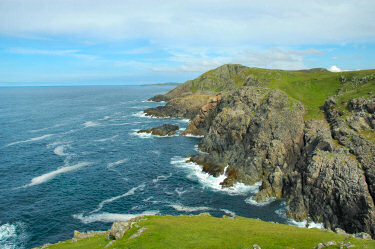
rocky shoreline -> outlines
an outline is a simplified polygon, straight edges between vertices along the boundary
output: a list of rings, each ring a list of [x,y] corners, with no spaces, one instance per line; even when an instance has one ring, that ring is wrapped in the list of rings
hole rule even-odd
[[[240,77],[245,67],[237,65],[225,65],[211,72],[213,76],[208,78],[205,74],[192,81],[188,81],[166,94],[156,96],[150,100],[169,101],[165,106],[145,110],[146,115],[161,117],[183,117],[191,120],[187,128],[181,135],[191,134],[204,136],[199,145],[199,149],[208,153],[193,155],[190,160],[201,165],[204,171],[216,176],[224,173],[224,168],[228,166],[226,173],[227,177],[222,183],[222,187],[229,187],[238,181],[250,185],[262,181],[259,191],[254,197],[254,201],[261,202],[273,197],[284,198],[290,208],[287,212],[288,216],[296,220],[310,220],[323,223],[327,229],[342,229],[349,233],[357,233],[364,232],[375,236],[375,210],[374,206],[375,188],[375,146],[371,139],[375,126],[375,96],[360,97],[343,100],[340,94],[347,85],[343,85],[336,95],[327,98],[321,108],[325,118],[305,120],[306,106],[283,91],[266,87],[267,80],[254,77],[243,77],[243,86],[234,88],[231,79]],[[214,92],[207,85],[212,84],[212,77],[220,84],[222,80],[228,84],[219,91]]]

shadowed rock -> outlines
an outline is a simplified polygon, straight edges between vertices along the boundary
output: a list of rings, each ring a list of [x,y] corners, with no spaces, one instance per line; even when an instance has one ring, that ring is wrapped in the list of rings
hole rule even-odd
[[[164,125],[149,129],[144,130],[140,130],[136,133],[151,133],[152,135],[163,136],[171,136],[175,134],[179,129],[180,128],[176,125],[168,124],[164,124]]]

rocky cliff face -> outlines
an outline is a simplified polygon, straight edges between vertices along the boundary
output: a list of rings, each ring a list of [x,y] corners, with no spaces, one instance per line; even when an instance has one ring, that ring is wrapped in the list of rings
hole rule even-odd
[[[271,197],[285,198],[291,208],[287,214],[297,220],[310,219],[316,222],[323,222],[328,229],[341,228],[351,233],[366,232],[374,235],[375,214],[373,198],[375,178],[374,169],[374,145],[356,132],[356,129],[371,129],[373,120],[373,100],[353,100],[348,104],[351,114],[340,119],[340,111],[335,110],[335,102],[331,99],[326,101],[325,110],[328,120],[303,121],[304,109],[300,102],[293,101],[282,91],[256,87],[244,87],[238,90],[224,93],[219,97],[211,98],[209,102],[201,108],[198,114],[191,122],[185,132],[204,136],[198,148],[208,153],[192,156],[191,160],[203,166],[203,170],[215,176],[222,174],[227,165],[227,178],[221,185],[230,187],[237,181],[249,184],[262,181],[261,189],[254,198],[257,202],[261,202]],[[360,124],[354,125],[352,120],[359,120]]]
[[[333,229],[341,228],[351,233],[366,232],[375,237],[375,211],[374,207],[375,193],[375,96],[367,95],[367,88],[372,91],[374,76],[366,71],[360,73],[350,72],[338,76],[320,69],[288,72],[246,68],[240,65],[224,65],[178,87],[164,95],[156,96],[154,100],[170,101],[166,106],[145,110],[146,114],[162,117],[168,116],[190,118],[191,122],[182,134],[205,135],[198,148],[206,152],[191,156],[190,160],[202,165],[203,170],[215,176],[225,173],[227,178],[221,183],[223,187],[229,187],[239,181],[250,185],[262,180],[259,192],[253,197],[255,201],[262,202],[272,197],[284,198],[289,205],[288,215],[297,220],[306,219],[324,223],[325,227]],[[322,87],[319,91],[306,95],[306,91],[314,91],[318,86]],[[322,88],[330,93],[321,98]],[[304,120],[305,114],[310,112],[310,121]],[[305,81],[292,81],[301,78],[302,73]],[[289,96],[297,98],[304,103],[305,108],[301,103]],[[334,90],[325,88],[328,83]],[[351,98],[352,93],[361,97]],[[272,90],[266,86],[283,90]],[[323,102],[330,95],[335,95]],[[318,83],[328,81],[324,84]]]

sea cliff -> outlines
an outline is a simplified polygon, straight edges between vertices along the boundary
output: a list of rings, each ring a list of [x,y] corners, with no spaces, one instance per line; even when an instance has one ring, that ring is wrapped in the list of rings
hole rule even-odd
[[[184,117],[192,120],[183,135],[191,134],[204,136],[199,146],[200,151],[208,152],[190,156],[190,160],[201,165],[203,170],[215,176],[226,173],[227,177],[222,183],[222,187],[229,187],[238,181],[250,185],[262,181],[259,191],[253,201],[262,202],[272,198],[283,198],[289,206],[288,216],[297,220],[310,220],[323,223],[327,229],[342,229],[350,233],[366,232],[375,237],[375,157],[374,135],[375,121],[375,70],[335,73],[320,69],[297,71],[270,70],[246,67],[239,65],[225,65],[201,75],[196,79],[180,85],[164,95],[158,95],[150,99],[156,101],[168,101],[167,105],[145,110],[146,115],[158,116]]]

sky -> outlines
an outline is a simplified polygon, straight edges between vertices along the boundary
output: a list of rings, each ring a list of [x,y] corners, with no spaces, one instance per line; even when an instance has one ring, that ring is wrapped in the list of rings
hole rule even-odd
[[[49,85],[129,85],[170,82],[182,82],[192,79],[209,70],[227,63],[237,63],[251,67],[292,70],[320,67],[336,71],[367,69],[375,69],[375,0],[282,0],[264,0],[260,1],[246,0],[186,0],[182,1],[174,0],[37,0],[0,0],[0,86]]]

